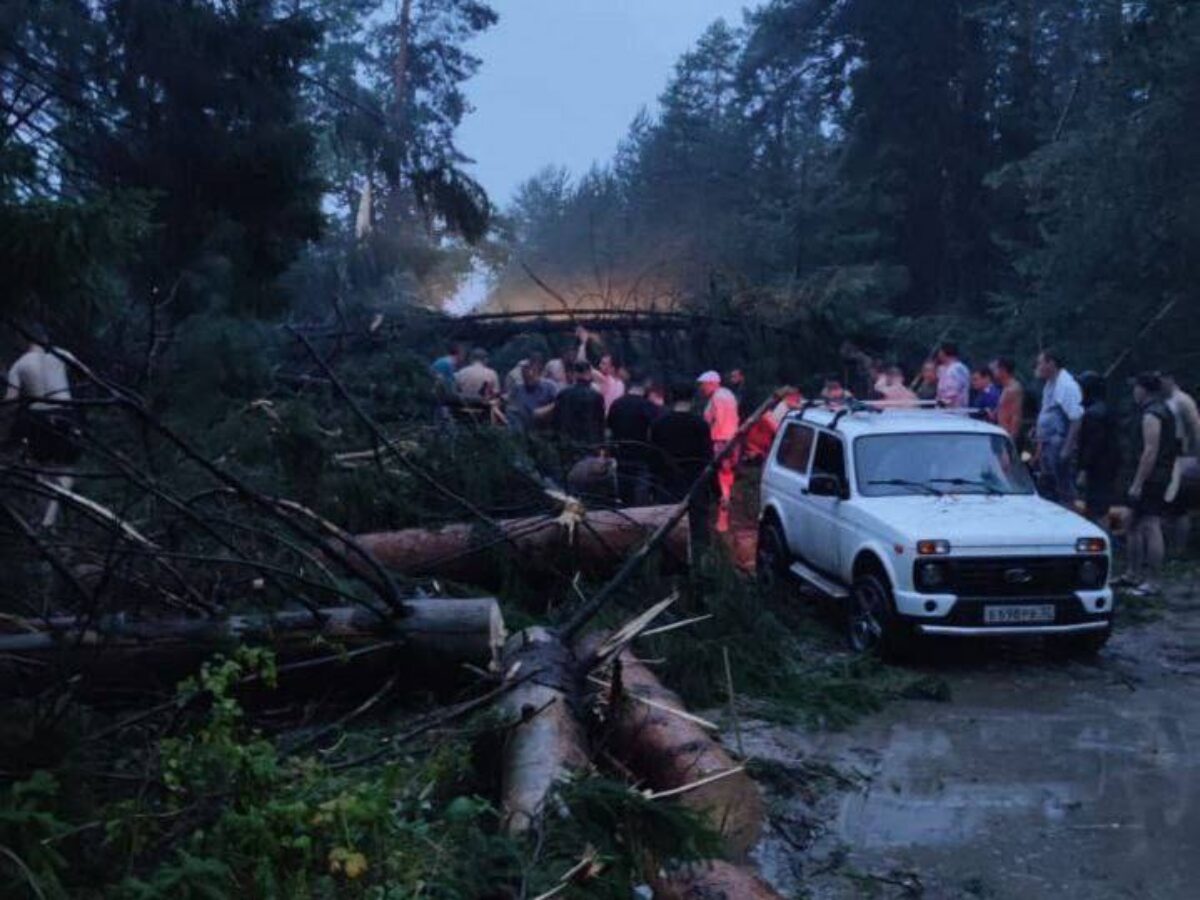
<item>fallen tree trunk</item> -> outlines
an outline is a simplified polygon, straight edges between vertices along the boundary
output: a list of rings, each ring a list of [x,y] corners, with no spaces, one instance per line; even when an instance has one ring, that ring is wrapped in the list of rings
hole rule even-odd
[[[502,657],[504,670],[511,677],[527,679],[507,693],[497,706],[508,717],[519,722],[508,734],[504,750],[501,793],[501,805],[505,829],[514,833],[525,831],[543,814],[550,791],[572,772],[581,770],[589,764],[584,735],[573,708],[576,689],[575,660],[569,649],[547,628],[533,627],[515,635],[506,643]]]
[[[485,525],[456,524],[437,529],[414,529],[358,535],[356,541],[384,566],[409,576],[437,577],[473,584],[498,584],[508,565],[527,573],[581,572],[587,577],[603,578],[612,574],[643,542],[647,536],[669,521],[676,507],[659,506],[585,512],[579,519],[568,524],[553,516],[503,520],[496,529]],[[669,558],[682,564],[690,562],[690,534],[686,517],[672,527],[664,545]]]
[[[757,785],[732,759],[695,717],[687,713],[679,697],[661,685],[657,678],[627,650],[619,656],[619,677],[614,673],[615,703],[609,703],[608,738],[615,755],[657,793],[681,789],[678,801],[702,814],[721,834],[730,857],[743,858],[760,838],[766,809]],[[580,658],[588,658],[600,641],[591,635],[580,650]]]
[[[781,896],[766,882],[748,870],[724,861],[710,861],[675,871],[652,881],[655,900],[780,900]]]
[[[65,667],[86,670],[90,684],[138,686],[151,673],[154,681],[171,683],[218,650],[242,643],[271,645],[281,663],[371,645],[394,645],[405,668],[445,671],[468,663],[478,666],[491,666],[504,639],[504,624],[497,602],[491,598],[459,600],[421,599],[404,601],[403,615],[382,617],[362,607],[334,607],[316,611],[291,610],[265,615],[241,615],[218,619],[129,620],[122,616],[101,617],[93,621],[71,617],[5,623],[26,629],[21,633],[0,635],[0,673],[6,694]]]

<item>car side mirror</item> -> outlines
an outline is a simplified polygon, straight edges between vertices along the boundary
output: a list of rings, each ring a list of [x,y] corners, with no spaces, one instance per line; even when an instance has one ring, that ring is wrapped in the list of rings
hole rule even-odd
[[[809,493],[814,496],[845,499],[847,492],[842,479],[830,474],[815,474],[810,477],[808,487]]]

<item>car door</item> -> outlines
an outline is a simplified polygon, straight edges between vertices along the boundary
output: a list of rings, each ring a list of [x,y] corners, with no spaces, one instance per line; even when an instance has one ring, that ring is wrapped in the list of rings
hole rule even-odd
[[[779,498],[784,520],[783,524],[791,552],[802,557],[806,556],[801,538],[806,532],[810,515],[806,510],[810,498],[807,491],[809,465],[815,440],[815,429],[810,425],[799,422],[786,423],[776,453],[776,465],[771,468],[771,491]]]
[[[837,497],[816,496],[808,494],[806,508],[808,516],[805,557],[809,564],[829,575],[839,572],[841,535],[840,508],[843,501]],[[845,445],[840,436],[832,432],[820,431],[817,435],[810,468],[810,475],[830,475],[836,477],[842,485],[849,486]]]

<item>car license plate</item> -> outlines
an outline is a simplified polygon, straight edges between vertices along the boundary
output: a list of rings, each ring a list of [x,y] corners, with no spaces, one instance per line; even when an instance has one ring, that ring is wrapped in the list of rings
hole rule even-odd
[[[984,624],[1010,624],[1014,625],[1053,622],[1055,618],[1056,610],[1053,604],[1045,605],[989,605],[984,608]]]

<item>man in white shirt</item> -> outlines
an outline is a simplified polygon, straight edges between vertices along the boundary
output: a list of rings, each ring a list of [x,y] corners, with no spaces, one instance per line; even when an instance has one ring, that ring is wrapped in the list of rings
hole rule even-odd
[[[459,395],[466,401],[487,401],[500,396],[500,382],[498,374],[487,365],[489,355],[481,347],[472,351],[470,364],[454,373],[455,382]]]
[[[1084,414],[1082,390],[1074,377],[1063,367],[1061,358],[1054,350],[1042,350],[1035,362],[1036,375],[1044,382],[1041,405],[1036,426],[1037,460],[1041,493],[1046,498],[1066,506],[1072,506],[1076,497],[1076,474],[1075,455]]]
[[[739,427],[738,405],[736,396],[726,388],[722,387],[719,373],[709,370],[697,378],[701,395],[708,400],[704,412],[704,418],[709,427],[715,456],[721,454],[736,435]],[[735,446],[722,460],[718,467],[717,480],[720,494],[717,532],[728,531],[730,502],[738,459],[738,450]]]
[[[937,399],[943,407],[956,409],[969,407],[970,371],[959,357],[959,352],[956,344],[948,341],[942,343],[937,354],[938,373],[937,392]]]
[[[72,398],[66,366],[60,357],[48,351],[49,339],[43,327],[33,326],[29,347],[8,371],[5,399],[7,404],[20,402],[12,430],[12,439],[23,445],[29,457],[41,470],[38,475],[69,491],[73,485],[73,478],[63,469],[77,461],[80,454],[78,445],[71,434],[74,429],[73,408],[67,405]],[[56,523],[59,508],[59,500],[50,499],[42,519],[42,528],[50,528]]]

